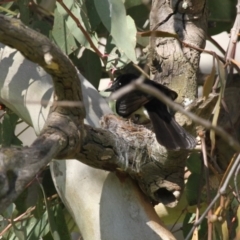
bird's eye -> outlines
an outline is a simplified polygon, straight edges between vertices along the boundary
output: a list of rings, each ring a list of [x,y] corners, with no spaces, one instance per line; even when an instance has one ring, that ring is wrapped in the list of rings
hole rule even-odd
[[[121,83],[119,82],[120,87],[121,85]]]

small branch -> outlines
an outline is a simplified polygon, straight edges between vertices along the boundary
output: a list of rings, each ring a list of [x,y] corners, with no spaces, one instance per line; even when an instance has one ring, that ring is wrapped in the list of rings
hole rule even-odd
[[[66,147],[67,143],[64,139],[63,136],[61,137],[56,134],[48,137],[40,137],[34,142],[30,148],[17,149],[11,148],[3,148],[0,153],[1,164],[0,167],[0,214],[4,211],[9,204],[13,202],[26,186],[42,168],[46,166],[60,151]],[[39,147],[39,142],[42,144]]]
[[[89,43],[92,48],[99,57],[103,60],[106,56],[99,51],[99,50],[94,44],[91,38],[88,33],[81,24],[79,20],[75,16],[67,7],[62,0],[57,0],[57,1],[64,9],[75,22],[76,24],[80,29]]]
[[[201,125],[202,126],[207,129],[211,129],[215,131],[217,135],[218,135],[228,143],[235,151],[240,152],[240,145],[238,141],[236,140],[222,128],[217,126],[214,126],[211,122],[204,119],[186,110],[180,105],[174,102],[163,93],[148,85],[142,84],[142,81],[143,80],[139,79],[128,85],[113,93],[110,99],[115,99],[119,98],[125,94],[135,89],[140,90],[149,94],[157,98],[161,101],[163,102],[169,107],[175,111],[179,112],[183,114],[192,120],[196,123]]]
[[[221,196],[225,194],[226,192],[227,187],[229,184],[230,179],[231,179],[238,167],[240,162],[240,153],[239,155],[235,155],[233,159],[232,158],[232,163],[231,168],[223,183],[221,183],[221,187],[220,187],[218,192],[207,208],[198,220],[198,221],[195,222],[194,225],[191,230],[188,234],[185,240],[187,240],[191,239],[194,229],[199,226],[207,215],[209,211],[213,208],[214,204],[217,202],[220,197]]]

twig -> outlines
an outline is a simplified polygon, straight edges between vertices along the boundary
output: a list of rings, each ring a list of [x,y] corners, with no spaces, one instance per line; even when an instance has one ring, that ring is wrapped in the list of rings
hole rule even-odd
[[[218,49],[224,56],[226,53],[226,52],[217,41],[216,41],[209,35],[207,35],[207,39],[218,48]]]
[[[76,24],[80,29],[86,38],[92,48],[101,59],[103,60],[106,56],[99,51],[99,50],[94,44],[91,38],[88,33],[81,24],[77,17],[75,17],[75,16],[68,8],[64,3],[62,0],[57,0],[57,1],[64,9],[75,22]]]
[[[207,156],[206,144],[204,136],[202,137],[201,138],[202,147],[202,151],[204,166],[204,170],[206,182],[207,192],[207,202],[209,205],[210,201],[210,191],[209,176],[209,172]],[[208,225],[208,239],[211,240],[212,234],[212,228],[213,226],[211,222],[209,220]],[[212,210],[211,208],[208,212],[209,219],[212,214]]]
[[[240,152],[240,145],[238,141],[236,140],[222,128],[217,126],[214,126],[211,122],[204,119],[186,110],[180,105],[174,102],[163,93],[157,90],[153,87],[145,84],[143,84],[143,80],[140,78],[115,92],[110,96],[110,99],[116,99],[135,89],[140,90],[151,95],[155,97],[164,103],[169,107],[175,111],[177,111],[183,114],[195,122],[201,125],[205,128],[214,130],[216,134],[220,136],[224,140],[237,152]]]
[[[194,225],[190,231],[185,239],[185,240],[189,240],[190,239],[195,228],[199,226],[210,210],[217,201],[222,194],[223,196],[226,192],[227,187],[232,176],[236,170],[240,162],[240,153],[237,158],[234,162],[234,163],[231,168],[229,172],[229,173],[225,179],[225,180],[215,197],[204,212],[198,220],[198,221],[195,222]]]
[[[238,202],[240,201],[240,197],[238,188],[237,179],[238,175],[239,177],[240,166],[240,165],[239,165],[235,173],[234,179],[234,183],[236,194],[236,195]]]

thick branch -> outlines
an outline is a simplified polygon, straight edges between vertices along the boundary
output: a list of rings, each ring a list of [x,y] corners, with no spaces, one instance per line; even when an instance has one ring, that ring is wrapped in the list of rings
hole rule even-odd
[[[64,131],[64,129],[69,129],[68,124],[63,117],[67,115],[69,122],[73,122],[70,127],[71,129],[68,135],[70,145],[69,146],[70,148],[65,151],[65,157],[69,157],[80,149],[83,121],[85,117],[85,112],[84,105],[81,104],[82,100],[81,86],[76,69],[68,57],[61,52],[59,48],[52,44],[50,40],[41,34],[27,27],[18,20],[13,18],[10,18],[0,15],[0,41],[5,44],[13,47],[20,51],[25,57],[43,67],[52,77],[55,91],[54,102],[44,128],[41,134],[52,132],[52,127],[57,131]],[[79,102],[78,106],[69,108],[68,106],[57,105],[57,101],[63,101],[61,100],[73,101],[77,101]],[[63,157],[63,153],[62,153],[57,157]]]
[[[40,33],[33,30],[27,27],[18,20],[13,18],[9,18],[2,15],[0,15],[0,41],[8,46],[13,47],[20,51],[26,58],[40,65],[47,72],[52,76],[55,91],[55,95],[54,100],[57,101],[65,100],[72,101],[82,101],[81,87],[77,72],[75,67],[66,55],[63,54],[60,49],[51,43],[51,41]],[[82,123],[85,116],[84,106],[83,104],[79,106],[70,108],[56,105],[51,109],[62,114],[71,114],[76,117],[77,117],[76,121],[78,124]]]
[[[16,198],[37,174],[63,149],[67,146],[67,143],[64,136],[61,137],[57,135],[52,134],[51,136],[44,136],[40,137],[35,141],[31,147],[22,149],[18,148],[6,148],[1,150],[0,155],[0,213],[4,211],[9,204],[13,202]]]
[[[128,172],[139,184],[148,197],[157,202],[162,202],[171,207],[175,206],[179,199],[184,186],[183,175],[186,159],[190,151],[183,150],[177,151],[167,151],[164,147],[159,145],[155,137],[154,133],[143,126],[136,125],[128,121],[124,121],[120,118],[113,115],[107,115],[102,118],[101,124],[103,129],[99,129],[85,126],[86,132],[86,136],[80,153],[75,157],[82,162],[94,167],[112,171]]]
[[[178,102],[182,103],[189,100],[194,100],[197,96],[197,73],[199,65],[200,52],[180,45],[179,41],[173,38],[160,38],[151,37],[150,56],[150,61],[152,74],[155,76],[158,81],[167,85],[178,93]],[[152,3],[152,8],[150,16],[151,30],[158,30],[178,34],[179,38],[185,42],[197,47],[203,47],[205,44],[205,35],[207,24],[207,10],[205,4],[205,0],[197,1],[195,0],[186,2],[177,0],[173,1],[155,0]],[[185,9],[182,5],[187,4]]]
[[[0,171],[2,178],[3,191],[0,198],[0,204],[3,210],[9,202],[14,200],[27,184],[41,168],[51,161],[52,157],[59,158],[72,158],[80,149],[84,132],[83,125],[83,121],[85,117],[85,110],[82,101],[81,84],[79,80],[78,74],[74,66],[71,62],[51,41],[41,34],[25,26],[18,20],[0,15],[0,41],[7,45],[15,48],[21,52],[25,57],[41,66],[52,76],[55,92],[53,105],[41,134],[32,146],[28,149],[11,149],[12,154],[5,154],[11,150],[2,149],[3,161],[1,158],[1,167]],[[81,104],[70,108],[67,106],[58,105],[57,102],[62,100],[69,101],[76,101]],[[20,169],[15,169],[13,162],[18,162],[17,166]],[[23,170],[27,174],[21,174]],[[8,177],[10,171],[10,180]]]

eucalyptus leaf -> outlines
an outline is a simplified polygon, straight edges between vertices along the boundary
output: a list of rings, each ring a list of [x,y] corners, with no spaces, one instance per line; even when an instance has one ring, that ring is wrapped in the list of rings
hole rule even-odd
[[[213,64],[211,72],[206,79],[204,83],[203,90],[203,96],[205,99],[205,101],[208,97],[212,89],[214,82],[216,73],[215,64],[215,57],[213,57]]]
[[[226,31],[226,30],[230,32],[230,30],[233,24],[236,14],[236,8],[237,0],[230,0],[232,1],[226,0],[220,0],[222,1],[216,0],[210,0],[212,1],[207,1],[208,8],[210,13],[209,16],[209,21],[212,21],[216,23],[216,27],[211,28],[208,30],[211,35],[220,33],[221,32]]]
[[[19,0],[17,1],[20,13],[20,18],[23,23],[28,26],[30,21],[30,8],[28,7],[29,5],[30,0]]]
[[[64,215],[59,205],[56,205],[52,207],[49,206],[49,203],[46,197],[46,195],[43,187],[42,184],[39,183],[40,188],[41,187],[44,198],[46,208],[47,212],[48,220],[51,233],[54,240],[71,240],[70,234],[68,231],[68,230],[64,217]]]
[[[190,231],[193,226],[196,216],[196,214],[194,213],[187,213],[185,216],[182,227],[184,238],[186,238],[186,237]],[[201,224],[202,225],[198,226],[198,231],[199,239],[204,239],[206,238],[207,228],[207,221],[208,220],[204,219]],[[194,239],[193,237],[192,239]]]
[[[202,185],[204,183],[202,175],[198,174],[196,174],[192,173],[189,177],[186,186],[186,197],[188,202],[190,206],[192,205],[196,205],[198,201],[201,196],[199,193],[200,193],[200,184]]]
[[[52,38],[56,44],[57,45],[58,45],[63,52],[68,55],[75,51],[77,48],[77,47],[76,43],[72,34],[69,30],[64,19],[64,17],[63,15],[59,13],[57,9],[55,9],[55,11],[54,16],[55,16],[53,29],[52,32]]]
[[[126,8],[129,8],[140,5],[144,2],[141,0],[125,0],[124,4]]]
[[[30,26],[30,27],[48,37],[49,37],[50,33],[52,29],[52,24],[50,22],[43,19],[39,19],[38,15],[35,15],[31,18],[33,18],[33,20]]]
[[[79,1],[78,5],[72,0],[68,1],[64,1],[65,4],[71,12],[80,23],[87,33],[96,47],[98,46],[98,38],[96,33],[92,32],[90,24],[89,19],[86,14],[86,7],[83,1]],[[83,46],[87,48],[92,49],[88,41],[83,33],[77,25],[77,23],[71,16],[70,17],[58,2],[57,5],[57,9],[65,18],[66,23],[69,30],[76,40],[78,42]]]
[[[107,40],[106,49],[106,50],[108,54],[107,62],[106,66],[106,70],[108,71],[115,68],[117,69],[121,69],[125,67],[130,61],[130,59],[122,52],[120,52],[115,43],[115,42],[111,35]]]
[[[225,89],[226,85],[226,71],[222,62],[217,58],[217,62],[219,78],[221,85],[220,91],[217,103],[216,103],[213,116],[212,124],[213,126],[217,126],[218,119],[220,112],[221,106],[221,102],[224,96]],[[211,152],[213,152],[215,148],[216,141],[215,136],[215,132],[214,130],[210,130],[211,148]]]
[[[17,227],[16,224],[14,220],[13,221],[13,217],[11,223],[12,223],[13,231],[18,239],[21,240],[25,240],[26,238],[26,228],[22,227],[24,226],[19,226],[19,223]]]
[[[11,203],[6,209],[2,215],[6,218],[9,218],[7,219],[11,218],[16,208],[16,205],[13,203]]]
[[[25,216],[25,218],[21,220],[23,221],[17,222],[15,224],[14,231],[9,230],[4,236],[8,236],[7,239],[10,240],[15,240],[20,238],[26,240],[38,240],[45,236],[49,231],[49,227],[47,214],[46,209],[45,211],[41,218],[37,220],[37,219],[33,217],[29,217]]]
[[[82,56],[78,60],[74,62],[86,79],[92,83],[97,90],[98,88],[99,82],[102,74],[102,70],[101,61],[98,55],[88,49],[85,49],[83,52]]]
[[[94,4],[94,0],[88,0],[86,1],[85,2],[87,11],[90,24],[91,24],[91,30],[94,31],[95,31],[97,27],[98,27],[101,22],[101,20],[97,12]]]
[[[9,223],[7,219],[0,215],[0,232],[1,232],[7,227]]]
[[[136,56],[135,52],[136,40],[136,28],[133,20],[126,16],[126,11],[123,2],[118,0],[104,0],[100,1],[98,0],[94,0],[95,6],[102,22],[109,32],[113,38],[120,53],[124,53],[130,60],[136,63]]]
[[[79,232],[79,230],[76,224],[76,223],[73,218],[70,214],[66,208],[65,208],[62,210],[64,215],[64,220],[66,223],[66,225],[68,229],[68,231],[72,233],[73,232]],[[57,217],[56,215],[55,217]]]
[[[27,240],[37,240],[44,236],[50,231],[49,228],[48,219],[46,211],[45,211],[41,218],[38,219],[38,220],[34,218],[31,218],[26,227],[27,228],[28,236]]]
[[[191,153],[191,154],[187,160],[186,165],[189,171],[191,171],[191,173],[200,174],[201,174],[202,164],[201,157],[200,159],[200,154],[196,152],[195,152]]]
[[[19,118],[16,114],[12,113],[6,113],[4,116],[4,118],[0,129],[1,131],[1,138],[0,138],[2,146],[6,146],[5,147],[12,145],[20,145],[23,143],[15,136],[15,132],[16,124]]]
[[[140,5],[136,5],[128,9],[127,10],[127,14],[132,17],[137,27],[137,28],[147,30],[149,30],[149,25],[150,27],[149,20],[149,15],[150,13],[149,8],[142,4]]]

